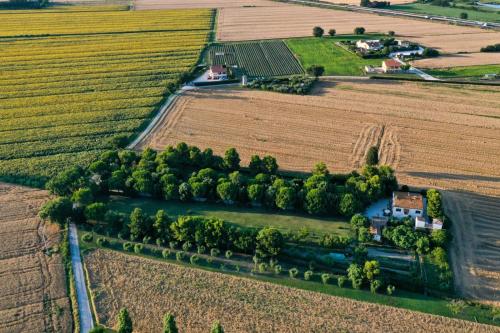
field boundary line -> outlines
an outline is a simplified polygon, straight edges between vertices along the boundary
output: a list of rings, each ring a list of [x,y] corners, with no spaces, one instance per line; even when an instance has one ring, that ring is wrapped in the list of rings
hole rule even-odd
[[[147,137],[155,130],[157,129],[158,125],[162,123],[162,122],[170,112],[170,107],[177,98],[181,95],[183,90],[181,90],[170,95],[155,116],[148,125],[126,148],[129,149],[133,149]]]

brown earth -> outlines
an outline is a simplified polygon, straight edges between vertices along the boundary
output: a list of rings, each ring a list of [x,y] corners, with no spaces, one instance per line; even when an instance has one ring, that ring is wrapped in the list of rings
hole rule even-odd
[[[344,172],[360,167],[370,146],[380,144],[380,161],[395,168],[401,184],[419,187],[434,187],[462,193],[445,192],[450,207],[455,204],[458,209],[448,212],[456,224],[454,252],[457,286],[464,295],[487,301],[499,301],[500,277],[500,246],[497,233],[493,232],[500,224],[500,214],[490,203],[500,202],[500,87],[468,86],[408,82],[352,81],[343,82],[322,82],[311,96],[297,96],[258,91],[225,88],[190,91],[177,100],[162,124],[140,144],[139,148],[150,146],[159,150],[182,141],[204,148],[211,147],[220,155],[232,145],[239,151],[243,164],[247,164],[252,153],[276,155],[281,169],[307,171],[318,161],[323,161],[335,172]],[[479,205],[486,205],[480,212],[465,216],[459,208],[471,206],[470,210]],[[475,201],[471,201],[467,193],[476,193]]]
[[[360,1],[354,0],[322,0],[323,2],[327,2],[335,4],[340,4],[355,5],[359,6],[360,5]],[[394,5],[403,4],[414,2],[413,0],[396,0],[394,1],[390,1],[390,3]]]
[[[424,326],[428,332],[500,332],[498,327],[484,325],[396,308],[351,300],[223,274],[210,272],[123,254],[108,250],[96,250],[85,256],[85,263],[89,273],[90,286],[95,298],[99,322],[110,327],[114,326],[119,309],[124,306],[130,311],[136,332],[159,332],[161,327],[161,317],[168,312],[174,314],[180,331],[193,333],[200,332],[207,332],[212,322],[219,320],[227,332],[393,332],[420,332]]]
[[[38,209],[48,198],[48,193],[45,191],[10,185],[0,183],[0,333],[29,332],[72,332],[72,319],[69,300],[66,293],[66,286],[65,275],[60,255],[56,253],[46,255],[44,249],[56,246],[59,241],[59,229],[54,225],[48,225],[44,223],[37,217]]]

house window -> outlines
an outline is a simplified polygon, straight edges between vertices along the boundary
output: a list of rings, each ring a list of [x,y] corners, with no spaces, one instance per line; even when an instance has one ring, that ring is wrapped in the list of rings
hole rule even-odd
[[[422,212],[420,210],[416,210],[415,212],[416,214],[420,214]]]
[[[396,212],[401,212],[401,209],[400,208],[396,208]]]

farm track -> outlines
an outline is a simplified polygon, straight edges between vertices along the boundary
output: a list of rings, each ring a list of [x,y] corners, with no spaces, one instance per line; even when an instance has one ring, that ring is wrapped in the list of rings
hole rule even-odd
[[[351,157],[351,164],[354,169],[360,168],[364,164],[366,157],[368,151],[370,147],[379,145],[381,136],[383,132],[383,126],[375,125],[366,125],[364,129],[361,132],[353,148],[353,151]]]
[[[63,269],[60,254],[54,253],[49,256],[43,252],[48,248],[56,245],[59,240],[59,229],[54,225],[46,225],[37,218],[38,209],[42,203],[48,199],[47,192],[15,186],[0,183],[0,281],[0,332],[4,333],[21,332],[71,332],[72,321],[69,300],[66,294],[65,274]]]
[[[390,165],[393,169],[398,170],[400,160],[401,152],[401,147],[397,133],[397,129],[392,126],[386,126],[385,130],[380,142],[379,149],[379,163],[383,165]]]

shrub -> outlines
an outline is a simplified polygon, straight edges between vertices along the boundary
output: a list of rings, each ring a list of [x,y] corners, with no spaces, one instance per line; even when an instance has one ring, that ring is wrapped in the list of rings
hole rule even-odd
[[[210,251],[210,255],[213,257],[217,257],[220,253],[220,250],[217,248],[212,248]]]
[[[372,280],[370,284],[370,289],[371,293],[375,294],[382,285],[382,284],[380,280]]]
[[[392,296],[395,290],[396,289],[394,285],[388,285],[386,291],[388,293],[386,294],[390,296],[391,294]]]
[[[337,281],[338,286],[341,288],[343,288],[347,280],[348,279],[344,276],[340,276]]]
[[[184,257],[185,257],[185,253],[182,251],[178,251],[176,254],[176,260],[179,261],[183,261]]]
[[[452,299],[447,305],[448,309],[453,313],[451,314],[457,315],[463,311],[465,309],[466,305],[465,301],[464,300],[456,299]]]
[[[137,254],[143,253],[142,252],[144,248],[144,246],[143,245],[138,243],[139,244],[135,244],[134,247],[134,252]]]
[[[378,146],[371,146],[368,151],[367,153],[366,160],[366,164],[369,165],[374,166],[372,165],[377,165],[379,161],[378,156],[379,151]]]
[[[133,247],[134,247],[132,243],[128,242],[124,242],[126,243],[123,243],[123,250],[128,251],[132,251]]]
[[[351,281],[352,283],[352,287],[355,289],[361,289],[362,283],[363,283],[362,279],[355,279]]]
[[[93,238],[93,235],[91,233],[87,233],[82,236],[82,240],[86,242],[91,242]]]
[[[232,255],[233,257],[233,252],[229,250],[228,249],[225,253],[225,257],[228,259],[231,259]]]
[[[296,268],[292,268],[290,269],[289,270],[289,276],[292,278],[297,278],[295,277],[299,274],[299,270]]]
[[[260,263],[258,266],[259,273],[265,273],[267,271],[267,267],[268,267],[266,263]]]
[[[462,12],[461,14],[460,12],[460,18],[463,19],[467,19],[468,18],[468,14],[466,12]]]
[[[178,244],[178,243],[174,241],[170,241],[169,244],[169,248],[172,249],[172,250],[177,248]]]
[[[438,50],[431,48],[425,48],[422,54],[425,57],[438,57],[440,54]]]
[[[500,52],[500,43],[492,45],[485,46],[487,47],[483,47],[479,50],[482,52]]]
[[[197,247],[197,253],[200,254],[204,254],[206,251],[206,247],[202,245],[201,245]]]
[[[162,257],[166,259],[169,258],[170,254],[171,254],[171,250],[167,249],[164,249],[162,252]]]
[[[318,65],[310,65],[306,70],[307,73],[316,77],[323,75],[324,71],[325,71],[324,66]]]
[[[102,247],[106,246],[110,243],[109,242],[106,238],[102,237],[99,237],[101,238],[98,238],[96,242],[97,244],[98,245]]]
[[[312,272],[314,271],[309,270],[307,271],[305,271],[304,274],[304,280],[308,281],[312,279],[310,278],[312,278],[314,273]]]
[[[327,273],[325,273],[321,275],[321,279],[323,284],[329,284],[329,283],[331,279],[331,275]]]
[[[282,269],[281,265],[276,265],[274,268],[274,273],[277,275],[281,274],[282,270]]]
[[[182,249],[183,251],[187,252],[192,248],[192,244],[189,242],[185,242],[184,244],[183,242]]]
[[[318,26],[317,26],[313,28],[313,36],[316,37],[322,37],[324,33],[324,29]]]
[[[198,255],[197,254],[193,254],[190,258],[190,262],[192,265],[196,265],[199,261],[200,259]]]
[[[143,244],[147,244],[151,243],[152,238],[150,236],[146,236],[144,237],[143,238],[142,244],[143,242]]]
[[[354,34],[359,35],[363,35],[365,32],[365,28],[363,27],[356,27],[354,30]]]
[[[388,31],[388,35],[392,37],[395,36],[395,31]]]
[[[336,30],[334,29],[330,29],[328,32],[328,34],[332,37],[336,35]]]

